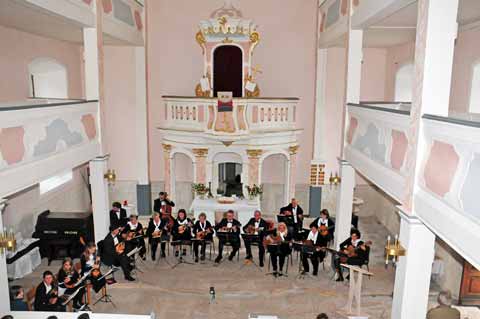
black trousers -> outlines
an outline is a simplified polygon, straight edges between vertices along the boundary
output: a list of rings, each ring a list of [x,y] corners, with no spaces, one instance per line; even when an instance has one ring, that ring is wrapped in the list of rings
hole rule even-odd
[[[199,247],[201,247],[200,251],[201,255],[201,256],[205,256],[206,252],[206,248],[207,242],[212,242],[213,240],[213,238],[210,233],[210,236],[206,236],[203,241],[195,241],[193,245],[195,257],[199,258],[198,257]]]
[[[310,269],[308,260],[310,259],[313,267],[313,273],[316,274],[318,273],[319,263],[323,262],[323,261],[325,257],[325,252],[320,251],[322,252],[316,252],[312,254],[302,253],[302,260],[303,268],[305,272],[309,272]]]
[[[280,267],[280,271],[283,271],[283,267],[285,263],[286,256],[290,254],[291,250],[288,244],[282,244],[277,246],[275,245],[268,246],[268,252],[269,250],[273,271],[276,272]]]
[[[113,265],[118,267],[119,266],[120,266],[123,272],[125,277],[130,276],[130,273],[132,268],[130,264],[130,259],[124,254],[120,255],[118,255],[114,258]]]
[[[166,242],[161,242],[161,238],[152,238],[150,239],[151,251],[151,255],[153,259],[156,255],[157,248],[160,242],[161,250],[162,253],[165,254],[166,244]]]
[[[223,249],[226,243],[230,243],[232,247],[232,251],[230,255],[233,257],[237,253],[240,248],[241,244],[240,243],[240,238],[238,237],[233,237],[228,240],[223,239],[219,238],[219,245],[218,249],[219,251],[219,255],[217,256],[222,257],[223,255]]]
[[[345,264],[357,266],[361,267],[364,263],[364,259],[357,257],[348,257],[345,263]],[[336,255],[334,259],[334,264],[336,269],[339,276],[339,278],[343,279],[343,274],[341,270],[341,263],[340,256]]]
[[[247,257],[252,257],[252,253],[251,249],[252,243],[256,243],[258,244],[259,256],[259,261],[263,262],[265,253],[265,248],[263,244],[263,241],[261,237],[254,240],[251,239],[247,237],[244,237],[244,242],[246,250],[246,253]]]

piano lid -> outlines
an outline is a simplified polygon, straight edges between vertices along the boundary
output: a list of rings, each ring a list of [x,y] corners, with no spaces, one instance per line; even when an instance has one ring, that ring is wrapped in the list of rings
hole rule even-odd
[[[43,213],[40,215],[44,215],[42,217],[50,219],[86,219],[92,215],[92,212],[51,212],[47,211]]]

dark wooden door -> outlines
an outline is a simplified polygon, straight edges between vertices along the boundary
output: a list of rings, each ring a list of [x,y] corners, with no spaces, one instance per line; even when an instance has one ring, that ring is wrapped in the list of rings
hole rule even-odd
[[[480,305],[480,271],[465,261],[464,266],[463,272],[463,276],[460,291],[460,305]]]
[[[243,97],[243,55],[241,50],[239,47],[230,45],[225,45],[217,48],[214,52],[213,80],[214,92],[214,96],[217,97],[217,92],[222,91],[233,92],[233,97]]]

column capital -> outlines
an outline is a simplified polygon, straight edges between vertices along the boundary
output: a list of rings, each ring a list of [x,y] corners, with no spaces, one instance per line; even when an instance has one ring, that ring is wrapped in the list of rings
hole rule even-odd
[[[197,157],[206,157],[208,154],[209,149],[207,148],[196,148],[192,149],[193,154]]]
[[[262,155],[263,151],[264,150],[256,149],[248,149],[250,150],[246,150],[247,154],[249,158],[258,158]]]
[[[2,214],[7,205],[7,199],[0,198],[0,215]],[[0,217],[1,219],[1,215]]]
[[[290,146],[288,149],[290,155],[293,155],[297,154],[298,150],[301,147],[298,145],[293,145],[295,146]]]
[[[167,152],[171,152],[172,148],[172,145],[164,143],[162,145],[164,151]]]

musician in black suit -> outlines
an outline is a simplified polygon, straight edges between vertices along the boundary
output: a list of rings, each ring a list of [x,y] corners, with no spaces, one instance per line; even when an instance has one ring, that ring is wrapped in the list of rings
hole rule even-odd
[[[259,266],[262,267],[264,266],[264,260],[265,248],[263,244],[263,240],[268,226],[266,221],[263,219],[260,211],[256,210],[254,213],[254,217],[250,219],[248,223],[243,227],[244,234],[243,237],[246,250],[246,259],[250,260],[253,259],[251,249],[251,244],[254,242],[258,243],[259,257]]]
[[[119,233],[119,228],[110,226],[110,231],[104,239],[103,244],[101,255],[102,262],[107,265],[120,266],[124,274],[125,279],[129,281],[134,281],[135,279],[131,277],[130,272],[132,268],[129,259],[125,253],[118,254],[116,250],[117,245],[120,244]]]
[[[285,210],[288,211],[292,212],[292,214],[297,231],[298,230],[303,228],[303,221],[304,217],[303,214],[304,214],[303,210],[298,203],[297,199],[293,198],[292,197],[291,203],[284,207]]]
[[[309,273],[309,264],[308,259],[311,259],[312,264],[313,268],[313,275],[317,277],[318,273],[319,263],[323,261],[325,257],[326,253],[322,248],[327,247],[328,242],[327,238],[322,236],[318,230],[318,226],[315,224],[311,224],[311,230],[308,235],[307,240],[311,242],[312,245],[309,251],[303,250],[302,253],[303,273]],[[303,248],[309,248],[307,245]]]
[[[228,258],[231,261],[240,248],[240,230],[241,224],[238,220],[234,219],[234,213],[232,210],[228,210],[225,218],[223,218],[220,223],[215,226],[215,230],[217,231],[217,235],[219,239],[219,244],[218,251],[219,249],[219,254],[215,260],[215,263],[219,263],[223,257],[223,250],[225,243],[229,242],[232,246],[232,251]]]
[[[190,243],[192,236],[192,229],[193,225],[190,219],[187,217],[185,209],[180,209],[177,214],[172,231],[172,236],[174,241],[187,241]],[[175,257],[178,257],[179,253],[180,245],[176,245],[175,253]],[[182,246],[182,255],[185,256],[186,254],[186,250],[185,246]]]
[[[139,222],[138,221],[138,216],[132,214],[129,221],[126,225],[124,229],[124,234],[129,234],[127,233],[133,232],[134,234],[134,239],[131,240],[134,249],[136,246],[141,248],[139,252],[140,257],[144,260],[147,258],[145,257],[146,251],[146,246],[144,238],[143,239],[144,234],[143,225]]]
[[[323,225],[327,228],[328,232],[328,241],[333,240],[335,228],[335,224],[331,218],[327,209],[322,209],[320,213],[320,217],[316,218],[310,225],[310,229],[313,225],[316,225],[318,229],[319,227]]]
[[[123,209],[121,203],[117,202],[112,203],[112,208],[110,211],[110,226],[119,227],[125,227],[128,221],[127,217],[127,213],[125,209]]]
[[[151,248],[151,257],[152,261],[156,261],[156,253],[159,242],[161,245],[161,257],[165,258],[166,241],[168,241],[167,221],[164,219],[160,219],[160,212],[155,212],[153,218],[150,219],[146,234],[149,239],[149,241]]]
[[[335,256],[334,260],[334,264],[338,275],[337,281],[342,281],[344,280],[340,264],[342,263],[350,265],[362,266],[368,258],[367,253],[367,248],[365,243],[360,239],[361,235],[360,231],[356,229],[352,229],[350,237],[340,244],[340,248],[339,253]]]
[[[267,246],[268,252],[269,250],[273,270],[273,274],[275,277],[283,275],[283,268],[285,261],[287,255],[291,254],[291,249],[290,244],[293,239],[292,235],[289,231],[286,224],[284,222],[280,222],[277,228],[272,231],[269,231],[269,235],[267,237],[267,242],[271,242]],[[268,239],[271,238],[271,240]]]
[[[160,192],[159,194],[159,198],[155,199],[154,202],[154,212],[162,213],[161,212],[162,205],[163,206],[170,206],[170,208],[175,206],[175,203],[172,201],[168,199],[168,194],[165,192]]]
[[[200,241],[195,241],[194,244],[195,262],[198,262],[198,254],[199,246],[201,246],[201,256],[200,258],[202,261],[205,260],[206,243],[208,241],[213,241],[213,228],[210,222],[206,218],[206,213],[200,213],[198,217],[200,219],[194,224],[193,231],[195,238],[204,240]]]
[[[65,307],[61,305],[61,303],[58,297],[58,288],[55,283],[53,274],[49,271],[45,271],[43,274],[43,281],[37,287],[35,292],[34,311],[44,311],[48,312],[55,311],[65,311]]]

